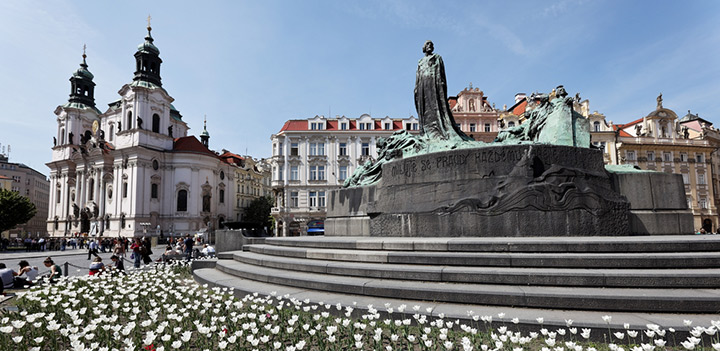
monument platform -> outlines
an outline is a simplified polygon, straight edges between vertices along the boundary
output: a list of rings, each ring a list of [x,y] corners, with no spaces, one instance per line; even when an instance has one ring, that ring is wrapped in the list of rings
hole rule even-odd
[[[720,312],[720,236],[675,236],[458,238],[413,238],[319,237],[269,238],[263,243],[246,245],[245,250],[221,253],[215,267],[195,270],[196,279],[210,284],[232,287],[244,292],[276,293],[314,301],[347,305],[371,303],[382,310],[384,303],[433,306],[433,314],[443,313],[454,318],[469,318],[465,312],[471,310],[480,315],[506,312],[507,320],[517,317],[530,326],[538,316],[545,318],[545,325],[565,326],[564,319],[574,319],[577,327],[607,327],[600,315],[611,314],[618,330],[625,323],[631,323],[634,328],[643,328],[648,322],[683,331],[682,319],[691,319],[698,325],[709,322]]]

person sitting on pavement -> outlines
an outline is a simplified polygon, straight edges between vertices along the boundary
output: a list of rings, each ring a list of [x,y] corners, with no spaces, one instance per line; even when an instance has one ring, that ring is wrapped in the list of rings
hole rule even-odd
[[[45,267],[50,268],[49,279],[50,283],[53,283],[58,279],[62,277],[62,270],[60,266],[54,263],[54,262],[51,257],[47,257],[43,262],[45,266]]]
[[[208,245],[209,244],[205,244],[204,243],[203,248],[201,251],[202,255],[206,257],[214,257],[216,252],[214,248],[213,247]]]
[[[20,268],[15,277],[15,286],[17,287],[32,286],[34,283],[39,273],[38,267],[32,266],[26,260],[22,260],[18,263]],[[21,277],[24,273],[25,277]]]
[[[12,270],[11,268],[7,268],[4,263],[0,263],[0,278],[2,289],[12,289],[14,286],[14,277],[17,273]]]
[[[101,257],[95,257],[90,265],[89,270],[89,275],[94,275],[99,274],[105,269],[104,264],[102,261]]]
[[[113,274],[118,274],[120,273],[125,274],[124,263],[122,259],[116,255],[113,255],[109,258],[111,259],[113,263],[112,270]]]

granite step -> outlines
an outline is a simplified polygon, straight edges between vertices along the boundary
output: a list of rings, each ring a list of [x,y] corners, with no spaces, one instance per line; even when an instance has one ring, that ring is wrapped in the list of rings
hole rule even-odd
[[[610,253],[557,253],[553,252],[537,253],[515,252],[491,252],[401,251],[383,250],[323,248],[276,245],[272,244],[256,245],[246,245],[245,250],[255,253],[276,256],[338,261],[408,264],[459,266],[511,267],[566,268],[637,268],[660,269],[683,268],[720,268],[720,252],[632,252]]]
[[[683,339],[682,333],[686,333],[691,327],[684,325],[683,320],[693,320],[693,325],[710,326],[712,320],[717,319],[717,315],[702,313],[689,313],[683,314],[665,313],[619,312],[580,310],[568,310],[497,306],[477,304],[463,304],[381,297],[346,294],[286,286],[246,279],[212,268],[194,269],[193,275],[197,282],[212,286],[233,288],[236,296],[240,297],[256,293],[260,296],[284,296],[313,304],[328,304],[334,306],[338,304],[344,307],[354,307],[354,317],[367,313],[367,306],[371,305],[385,315],[381,318],[401,318],[397,310],[398,306],[406,305],[409,313],[415,313],[411,307],[416,306],[421,313],[437,318],[441,315],[448,320],[458,319],[467,325],[476,324],[467,311],[472,311],[473,315],[481,316],[488,315],[493,317],[493,324],[502,325],[510,325],[513,318],[520,320],[516,327],[523,330],[538,332],[541,327],[551,329],[566,328],[566,320],[573,320],[573,327],[595,329],[592,335],[602,341],[601,332],[606,331],[625,331],[624,323],[628,323],[630,330],[644,330],[647,324],[655,324],[664,329],[672,328],[676,330],[678,340]],[[387,316],[385,304],[396,310],[393,315]],[[607,324],[602,317],[609,314],[613,317]],[[543,317],[542,326],[538,322],[537,317]]]
[[[720,289],[664,289],[642,288],[613,288],[534,286],[433,282],[353,277],[304,272],[251,265],[233,260],[217,260],[216,269],[242,279],[247,279],[272,284],[337,293],[370,296],[386,298],[396,298],[454,303],[557,309],[591,310],[636,312],[681,313],[718,313],[720,309]]]
[[[253,252],[241,252],[233,252],[232,258],[237,261],[252,265],[278,269],[334,275],[384,279],[389,279],[460,283],[517,285],[616,287],[693,288],[720,288],[720,268],[703,269],[619,269],[599,268],[595,269],[579,268],[530,268],[522,266],[518,267],[480,267],[410,264],[350,262],[265,255]]]
[[[491,252],[566,252],[669,252],[720,251],[720,235],[664,235],[662,236],[585,237],[493,237],[471,238],[444,237],[424,238],[384,237],[327,237],[323,236],[309,237],[282,237],[266,238],[265,243],[274,245],[315,248],[409,251]]]

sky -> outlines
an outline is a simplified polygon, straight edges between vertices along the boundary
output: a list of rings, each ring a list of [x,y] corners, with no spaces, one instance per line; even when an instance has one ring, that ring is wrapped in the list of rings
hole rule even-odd
[[[147,16],[151,15],[152,34],[163,61],[161,72],[163,84],[194,135],[199,136],[206,115],[211,148],[259,158],[271,157],[271,137],[288,119],[307,119],[318,115],[356,118],[365,113],[378,117],[403,118],[416,115],[413,99],[416,68],[424,41],[432,39],[445,64],[449,94],[455,95],[473,83],[498,107],[513,105],[515,93],[548,92],[562,83],[570,94],[590,100],[590,110],[604,114],[607,120],[620,125],[642,117],[655,109],[657,96],[662,92],[665,106],[683,117],[689,110],[720,127],[720,1],[705,0],[687,1],[560,0],[552,1],[309,0],[297,1],[190,1],[174,0],[136,1],[0,0],[0,151],[10,145],[10,161],[23,163],[48,176],[53,136],[57,134],[55,108],[67,102],[71,75],[82,61],[83,45],[87,45],[87,62],[94,77],[97,108],[105,112],[109,103],[118,99],[120,87],[132,81],[135,64],[133,55],[146,36]]]

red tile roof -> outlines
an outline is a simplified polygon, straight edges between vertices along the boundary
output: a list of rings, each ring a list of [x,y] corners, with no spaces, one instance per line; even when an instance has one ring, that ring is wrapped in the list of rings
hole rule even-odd
[[[448,98],[448,101],[450,109],[453,109],[457,104],[457,97],[452,96]]]
[[[219,155],[219,158],[225,162],[229,164],[239,164],[245,159],[241,156],[233,153],[229,151],[225,151],[223,154]]]
[[[173,152],[179,152],[196,153],[203,154],[217,158],[219,157],[215,153],[211,151],[206,147],[194,136],[186,136],[188,137],[175,138],[173,145]]]

